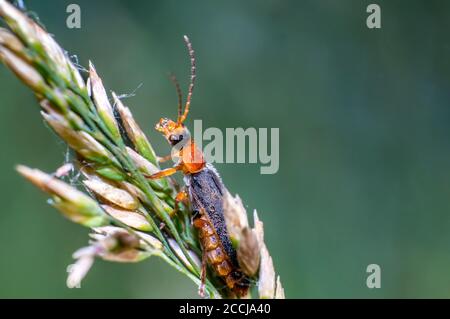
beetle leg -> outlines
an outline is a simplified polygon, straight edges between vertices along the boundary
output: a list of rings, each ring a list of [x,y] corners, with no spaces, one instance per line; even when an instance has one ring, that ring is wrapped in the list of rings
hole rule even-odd
[[[172,157],[172,155],[170,154],[168,155],[167,155],[163,157],[158,157],[157,159],[159,163],[163,163],[169,161]]]
[[[169,214],[170,218],[172,218],[176,215],[179,210],[179,204],[182,203],[186,205],[188,204],[188,195],[186,191],[185,190],[181,190],[176,196],[175,199],[175,203],[174,208]],[[164,222],[160,224],[160,229],[162,230],[165,226]]]
[[[205,287],[206,275],[207,257],[207,253],[204,249],[202,256],[201,273],[201,282],[199,288],[199,293],[200,297],[204,298],[205,296]]]
[[[151,179],[159,179],[161,178],[170,176],[174,174],[178,171],[181,170],[181,166],[179,165],[176,166],[162,170],[149,176],[148,175],[144,177]]]
[[[188,202],[188,195],[186,191],[185,190],[181,190],[176,196],[175,199],[175,203],[174,208],[170,214],[169,213],[170,217],[171,217],[175,216],[177,212],[178,212],[180,207],[180,203],[187,204]]]
[[[180,203],[181,202],[186,204],[187,202],[188,204],[188,195],[186,191],[187,190],[182,190],[176,195],[175,200],[176,203]]]

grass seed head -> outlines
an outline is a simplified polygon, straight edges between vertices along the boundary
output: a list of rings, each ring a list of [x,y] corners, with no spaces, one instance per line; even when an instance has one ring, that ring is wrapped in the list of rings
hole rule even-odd
[[[109,219],[96,201],[80,191],[58,179],[37,169],[33,169],[20,165],[16,168],[18,172],[32,183],[51,196],[53,200],[52,200],[51,204],[60,211],[67,217],[73,221],[89,227],[101,226],[104,225],[109,224]]]
[[[25,84],[35,91],[41,91],[44,86],[45,86],[45,82],[41,75],[29,64],[17,55],[12,51],[6,47],[0,46],[0,58],[5,65],[16,74],[17,77]]]
[[[104,122],[111,133],[116,140],[120,140],[121,138],[120,132],[114,114],[113,109],[110,103],[101,79],[98,75],[92,62],[89,62],[89,76],[92,95],[93,99],[99,115]]]
[[[101,180],[86,180],[82,182],[86,187],[104,200],[119,207],[123,209],[130,210],[136,210],[139,206],[138,200],[125,190],[115,187]]]
[[[44,29],[5,0],[0,0],[0,17],[9,29],[0,28],[0,60],[34,91],[41,105],[43,118],[49,125],[75,152],[77,161],[85,178],[84,184],[93,196],[93,198],[55,177],[41,171],[22,166],[17,167],[18,172],[50,196],[52,205],[73,221],[93,229],[90,245],[77,251],[74,255],[75,260],[67,280],[68,287],[76,287],[86,275],[96,258],[121,262],[137,262],[155,254],[198,284],[201,282],[201,263],[198,256],[199,243],[194,231],[189,213],[184,207],[171,220],[170,215],[174,208],[176,184],[167,179],[153,180],[145,178],[160,170],[157,157],[149,141],[135,120],[129,108],[125,106],[117,95],[113,93],[114,106],[110,102],[102,81],[91,62],[87,84],[66,53]],[[254,228],[250,228],[246,211],[239,197],[226,193],[224,205],[225,218],[231,239],[238,248],[237,253],[243,271],[258,280],[259,298],[284,298],[284,292],[279,277],[275,276],[273,263],[264,241],[264,229],[255,212]],[[195,76],[195,62],[190,41],[186,38],[192,64],[191,80],[185,112],[179,114],[178,123],[182,124],[188,112]],[[207,274],[204,286],[205,290],[211,297],[221,297],[222,282],[217,282],[213,274]],[[124,131],[119,130],[119,125],[123,125]],[[115,110],[121,119],[115,117]],[[165,225],[160,230],[157,225]]]

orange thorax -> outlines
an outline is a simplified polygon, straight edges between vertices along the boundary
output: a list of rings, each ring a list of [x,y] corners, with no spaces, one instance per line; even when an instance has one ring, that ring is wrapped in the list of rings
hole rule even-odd
[[[202,151],[198,148],[193,140],[190,140],[180,151],[181,162],[183,173],[188,174],[195,173],[200,171],[204,168],[206,163],[204,159]]]

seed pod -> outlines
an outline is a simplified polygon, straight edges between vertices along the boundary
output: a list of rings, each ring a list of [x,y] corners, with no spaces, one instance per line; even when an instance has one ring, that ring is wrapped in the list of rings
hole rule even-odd
[[[112,181],[119,184],[125,180],[126,176],[124,172],[114,166],[110,165],[104,166],[93,166],[89,167],[88,165],[84,165],[84,163],[81,163],[81,168],[80,170],[85,177],[90,180],[95,180],[102,181],[108,183]]]
[[[223,207],[224,211],[224,215],[226,222],[228,231],[233,241],[239,243],[241,239],[243,230],[248,227],[248,223],[247,214],[245,209],[239,196],[237,194],[234,198],[227,190],[224,196],[224,202]]]
[[[128,210],[135,210],[138,208],[139,204],[138,200],[126,191],[115,187],[111,185],[100,180],[85,180],[83,182],[86,187],[102,198],[113,204],[114,204],[121,208]]]
[[[175,252],[176,254],[191,271],[193,271],[192,265],[189,262],[185,255],[184,255],[182,250],[176,241],[172,239],[168,240],[170,246]],[[198,267],[201,267],[201,262],[197,256],[192,251],[188,251],[189,254],[191,258]]]
[[[0,0],[0,14],[15,34],[17,34],[26,45],[33,47],[41,55],[46,56],[48,60],[52,61],[54,63],[49,63],[61,77],[68,81],[72,80],[79,85],[80,89],[84,87],[83,81],[80,81],[81,77],[73,66],[70,60],[67,56],[65,52],[56,42],[50,34],[45,31],[31,19],[25,15],[19,10],[9,3],[3,0]]]
[[[121,101],[113,91],[112,94],[115,106],[120,116],[128,136],[139,153],[154,165],[157,165],[156,155],[151,145],[143,132],[133,117],[130,111]]]
[[[127,192],[133,197],[137,200],[138,199],[142,201],[146,201],[146,196],[138,187],[131,183],[121,180],[123,181],[115,181],[110,185],[114,185],[123,190]],[[85,178],[91,181],[97,181],[105,183],[110,184],[109,180],[98,174],[94,168],[86,166],[84,166],[79,169]]]
[[[26,62],[20,58],[10,50],[0,45],[0,58],[17,76],[20,79],[33,90],[37,92],[42,92],[45,86],[45,82],[40,74],[30,65]]]
[[[139,154],[132,149],[128,147],[127,148],[127,152],[139,170],[145,174],[145,175],[149,176],[159,171],[159,170],[156,166]],[[166,188],[167,184],[164,180],[155,180],[149,179],[148,181],[153,188],[156,189],[162,190],[162,189]]]
[[[237,256],[239,264],[242,269],[244,273],[250,277],[253,277],[256,273],[258,271],[260,259],[260,252],[259,243],[257,238],[254,232],[247,227],[243,229],[237,252]]]
[[[133,234],[121,228],[113,226],[106,226],[93,228],[94,233],[90,233],[91,240],[89,246],[77,250],[72,257],[77,261],[68,268],[69,275],[67,281],[67,285],[72,288],[79,285],[90,269],[96,257],[99,257],[105,260],[117,262],[125,262],[132,263],[141,261],[149,257],[154,254],[160,253],[160,251],[149,247],[147,243],[145,247],[142,238],[143,233],[138,232]],[[145,238],[149,236],[155,241],[161,243],[149,235]],[[144,247],[145,251],[140,249]]]
[[[74,63],[69,63],[68,66],[72,75],[73,79],[80,89],[86,89],[86,86],[83,79],[78,70],[73,64]]]
[[[131,194],[133,196],[136,198],[140,199],[142,202],[146,202],[147,200],[145,193],[136,186],[135,185],[125,181],[123,181],[119,183],[121,187]]]
[[[97,202],[85,194],[63,182],[39,170],[30,168],[23,166],[17,166],[17,171],[35,185],[53,197],[51,204],[63,213],[66,217],[75,222],[88,227],[95,227],[109,224],[109,219],[97,203]]]
[[[78,206],[68,202],[62,200],[58,197],[54,197],[47,202],[59,211],[67,218],[73,222],[80,224],[86,227],[95,227],[107,225],[110,222],[108,216],[102,212],[102,215],[94,216],[83,214]]]
[[[258,287],[259,297],[262,299],[273,299],[275,295],[275,271],[272,258],[264,242],[264,232],[263,223],[259,219],[256,209],[254,212],[254,231],[259,243],[260,247],[260,259],[259,276]]]
[[[111,133],[116,140],[120,140],[121,138],[120,132],[116,121],[114,116],[113,109],[109,101],[104,87],[102,81],[98,75],[92,62],[90,60],[89,64],[90,84],[91,86],[92,96],[99,115],[104,122]]]
[[[121,231],[117,231],[109,235],[102,237],[100,234],[97,238],[98,243],[106,243],[110,239],[115,241],[115,245],[108,248],[104,250],[104,252],[99,254],[101,258],[108,261],[133,263],[141,261],[144,259],[149,257],[152,253],[149,251],[144,251],[138,250],[140,243],[140,239],[135,235],[121,229]]]
[[[278,276],[277,279],[276,286],[275,299],[285,299],[285,297],[284,288],[283,288],[281,283],[280,276]]]
[[[264,225],[262,221],[259,218],[256,210],[253,211],[253,216],[254,222],[253,220],[254,226],[254,228],[253,229],[260,245],[260,248],[264,243]]]
[[[24,48],[24,47],[21,41],[14,35],[8,30],[3,28],[0,28],[0,46],[6,47],[7,48],[16,54],[19,55],[23,52]]]
[[[259,297],[262,299],[273,299],[275,294],[275,272],[272,259],[267,248],[264,244],[261,250],[261,262],[259,274],[259,278],[258,287]]]
[[[56,112],[49,113],[41,112],[41,113],[45,120],[63,140],[67,142],[72,149],[73,149],[83,157],[87,159],[101,164],[110,163],[113,157],[111,153],[90,135],[82,131],[75,131],[64,117]]]
[[[66,284],[68,288],[72,288],[79,287],[80,284],[89,271],[93,264],[95,259],[95,254],[87,254],[84,256],[78,257],[76,262],[68,267],[68,272],[69,274],[67,278]]]
[[[151,175],[159,171],[159,168],[157,167],[132,149],[128,147],[127,148],[127,152],[139,170],[147,175]]]
[[[113,166],[102,166],[104,167],[100,167],[96,168],[96,173],[105,178],[111,180],[121,182],[119,181],[123,181],[127,178],[123,171]]]
[[[58,119],[67,125],[68,124],[73,130],[78,131],[84,128],[85,128],[85,126],[84,122],[77,114],[72,111],[68,109],[64,110],[64,117],[60,112],[59,110],[46,99],[40,100],[40,104],[42,108],[49,116],[53,116],[56,119]]]
[[[150,234],[145,233],[138,231],[135,232],[140,239],[139,244],[139,248],[145,250],[162,250],[163,246],[161,242]],[[121,232],[124,233],[129,234],[129,232],[122,228],[114,226],[105,226],[101,227],[97,227],[93,228],[94,234],[91,234],[91,236],[99,236],[101,237],[96,237],[97,239],[101,238],[105,236],[109,236],[117,232]]]
[[[156,250],[160,251],[163,249],[163,245],[159,240],[152,236],[147,233],[139,232],[138,233],[141,239],[140,245],[141,249],[148,250]]]
[[[138,250],[134,249],[127,249],[129,250],[125,250],[118,252],[112,253],[108,253],[101,256],[103,260],[115,262],[130,263],[135,263],[139,262],[148,258],[152,255],[152,253]]]
[[[125,210],[106,205],[102,205],[102,207],[109,215],[128,226],[142,231],[149,232],[152,230],[152,227],[143,215],[137,211],[133,211]]]
[[[25,39],[27,43],[39,43],[38,37],[36,33],[36,28],[35,24],[31,19],[26,16],[11,4],[6,1],[2,0],[0,2],[0,16],[2,16],[6,22],[16,34],[18,34]]]

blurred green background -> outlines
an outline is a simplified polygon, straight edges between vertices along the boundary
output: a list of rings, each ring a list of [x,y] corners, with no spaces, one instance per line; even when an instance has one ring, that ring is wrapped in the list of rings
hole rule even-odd
[[[190,66],[181,35],[189,34],[197,52],[198,78],[189,125],[195,119],[202,119],[204,127],[280,127],[280,171],[275,175],[260,175],[258,165],[230,164],[216,165],[229,189],[240,194],[250,213],[255,207],[265,223],[267,243],[289,298],[311,298],[450,297],[450,37],[450,1],[430,1],[333,1],[175,1],[58,1],[28,0],[27,4],[62,46],[86,65],[91,58],[108,88],[122,94],[131,92],[143,82],[135,97],[126,100],[161,156],[169,152],[166,143],[152,127],[161,116],[175,117],[176,111],[176,93],[167,76],[169,71],[176,72],[185,89]],[[87,230],[64,219],[45,202],[45,196],[15,173],[14,165],[21,163],[51,171],[63,164],[66,148],[42,122],[34,96],[2,65],[0,71],[1,102],[0,113],[0,196],[2,211],[0,215],[0,297],[59,297],[63,298],[96,297],[156,298],[197,297],[195,285],[157,258],[139,264],[127,265],[97,261],[79,290],[65,288],[66,271],[73,251],[87,243]],[[370,31],[366,26],[366,6],[377,2],[382,8],[382,29]],[[66,27],[66,6],[74,2],[82,7],[82,28],[71,30]],[[372,263],[380,264],[382,271],[382,288],[370,290],[366,286],[366,266]]]

